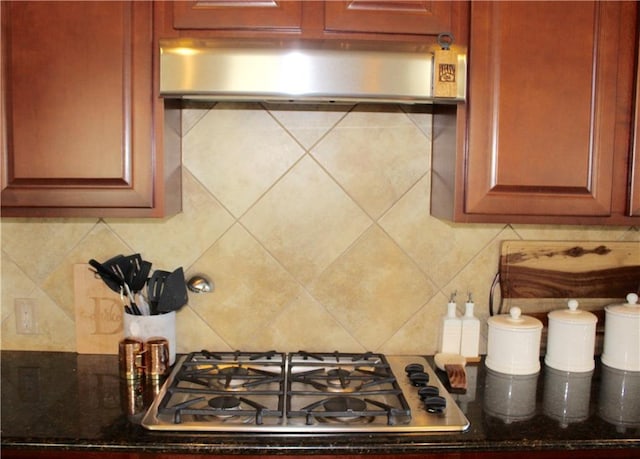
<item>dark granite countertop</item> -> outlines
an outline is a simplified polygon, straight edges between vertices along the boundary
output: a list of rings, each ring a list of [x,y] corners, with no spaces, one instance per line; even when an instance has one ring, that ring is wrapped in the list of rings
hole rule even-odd
[[[194,454],[384,454],[446,452],[573,450],[613,449],[631,451],[629,457],[640,457],[640,373],[626,373],[609,369],[597,361],[595,372],[584,375],[569,375],[543,367],[540,373],[532,377],[509,377],[490,372],[482,363],[469,367],[469,391],[465,394],[453,394],[470,421],[471,427],[463,433],[429,434],[340,434],[310,435],[166,433],[148,431],[139,425],[144,405],[154,394],[150,386],[134,397],[130,396],[131,386],[119,378],[117,356],[83,355],[71,353],[1,351],[1,446],[3,450],[35,448],[53,450],[155,452],[159,453]]]

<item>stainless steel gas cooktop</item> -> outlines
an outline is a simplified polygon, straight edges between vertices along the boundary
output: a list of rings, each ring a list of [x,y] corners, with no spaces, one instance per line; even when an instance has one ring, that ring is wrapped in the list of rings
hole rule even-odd
[[[468,429],[469,422],[439,380],[426,360],[418,356],[389,356],[371,353],[314,353],[301,351],[287,354],[274,351],[264,352],[216,352],[200,351],[181,357],[142,421],[144,427],[151,430],[178,431],[310,433],[363,432],[453,432]]]

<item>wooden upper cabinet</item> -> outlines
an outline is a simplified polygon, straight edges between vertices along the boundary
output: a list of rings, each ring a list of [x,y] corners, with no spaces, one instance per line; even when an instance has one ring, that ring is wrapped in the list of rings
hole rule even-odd
[[[629,216],[640,216],[640,42],[638,45],[638,55],[636,80],[635,89],[634,124],[634,130],[630,164],[630,170],[629,177],[630,185],[628,209]]]
[[[173,26],[177,29],[210,29],[214,30],[252,29],[281,30],[299,30],[302,22],[302,1],[254,0],[237,0],[230,2],[226,0],[196,0],[194,1],[179,1],[173,2]]]
[[[430,40],[441,32],[453,32],[457,44],[465,46],[468,21],[468,2],[461,1],[375,0],[330,1],[308,0],[299,1],[287,0],[237,0],[233,1],[217,0],[197,0],[193,1],[157,2],[156,8],[163,25],[165,37],[174,36],[204,37],[211,36],[240,37],[266,37],[313,39],[360,39],[398,41],[423,41],[428,35]]]
[[[628,159],[637,8],[634,2],[471,2],[468,105],[458,109],[458,119],[450,108],[436,115],[434,137],[441,135],[434,148],[433,214],[461,221],[543,222],[576,223],[623,221]],[[437,148],[446,137],[454,150],[447,152]],[[448,157],[457,157],[454,166]],[[456,135],[451,137],[454,122]]]
[[[411,1],[391,0],[385,1],[353,0],[351,1],[329,1],[325,3],[325,30],[330,31],[403,34],[436,35],[442,32],[451,32],[454,26],[455,18],[454,10],[459,2],[435,1]]]
[[[164,155],[165,139],[157,124],[165,120],[161,101],[153,97],[153,57],[152,4],[144,2],[2,2],[3,83],[2,92],[3,131],[2,216],[159,216],[178,211],[180,204],[179,147],[172,163],[170,154]]]

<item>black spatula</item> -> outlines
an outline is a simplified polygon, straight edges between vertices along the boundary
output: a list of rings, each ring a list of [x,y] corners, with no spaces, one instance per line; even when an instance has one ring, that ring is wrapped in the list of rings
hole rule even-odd
[[[183,268],[181,266],[168,275],[165,281],[158,305],[158,312],[163,313],[177,310],[184,306],[188,301],[188,297]]]
[[[167,271],[159,270],[155,270],[152,275],[147,284],[148,292],[148,297],[150,305],[150,309],[152,316],[159,313],[158,306],[163,292],[165,288],[165,283],[168,277],[171,273]]]

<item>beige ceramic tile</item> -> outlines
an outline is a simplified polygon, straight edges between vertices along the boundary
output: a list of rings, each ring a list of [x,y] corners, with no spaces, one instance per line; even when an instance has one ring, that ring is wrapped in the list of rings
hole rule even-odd
[[[493,280],[499,269],[499,264],[501,244],[503,240],[513,240],[518,238],[511,228],[507,227],[489,244],[481,250],[459,274],[442,290],[447,295],[453,292],[457,292],[458,313],[463,314],[468,296],[468,292],[472,294],[475,315],[481,320],[481,352],[486,351],[486,321],[490,315],[489,297]],[[499,286],[495,288],[494,312],[498,311],[500,296]],[[446,312],[446,307],[443,303],[441,310],[442,314]]]
[[[505,225],[454,224],[429,216],[429,179],[426,175],[386,214],[380,220],[380,224],[397,243],[404,249],[438,286],[443,287],[480,251],[501,231]]]
[[[154,263],[153,269],[173,270],[180,266],[187,268],[233,224],[233,217],[185,170],[183,176],[183,211],[173,217],[162,219],[106,219],[107,223],[133,250],[142,254],[143,258]]]
[[[340,119],[344,117],[352,107],[351,105],[314,105],[280,104],[265,104],[265,107],[304,148],[308,150],[337,123]]]
[[[41,290],[37,288],[28,296],[35,301],[36,334],[17,334],[16,329],[16,319],[13,312],[2,321],[1,349],[24,350],[60,351],[74,351],[76,347],[75,329],[74,322]]]
[[[96,223],[96,219],[52,219],[30,218],[9,219],[5,218],[1,220],[2,230],[2,250],[35,282],[39,284],[47,277],[74,246],[89,233]]]
[[[196,178],[226,207],[237,217],[242,214],[298,160],[304,151],[290,136],[259,104],[224,104],[220,103],[207,113],[183,138],[183,163]]]
[[[176,316],[176,345],[177,353],[187,353],[197,351],[203,349],[211,351],[229,351],[233,350],[229,345],[222,340],[207,324],[202,318],[198,316],[190,306],[186,306],[179,310]],[[190,292],[189,296],[195,295]]]
[[[563,225],[524,225],[512,224],[514,231],[524,240],[553,240],[558,241],[565,240],[570,241],[574,240],[595,241],[615,241],[624,238],[628,231],[629,227],[609,226],[585,226]]]
[[[393,112],[376,110],[390,109],[374,106],[359,106],[351,112],[326,136],[313,149],[311,153],[361,206],[375,219],[385,211],[417,181],[428,170],[430,161],[430,148],[428,139],[405,114],[397,109]]]
[[[262,340],[266,348],[274,348],[280,351],[289,352],[295,352],[301,350],[312,352],[329,352],[337,349],[343,352],[362,352],[367,350],[352,337],[328,311],[307,293],[303,291],[275,319],[265,330],[265,334]]]
[[[314,160],[306,156],[244,216],[242,222],[253,235],[288,269],[290,273],[304,284],[308,283],[322,271],[370,226],[371,220],[327,175]]]
[[[411,260],[377,227],[372,227],[360,240],[324,272],[311,287],[311,292],[355,339],[369,350],[375,350],[391,336],[436,293],[432,284]]]
[[[1,219],[0,224],[2,247],[2,349],[75,351],[72,264],[95,258],[102,261],[116,254],[140,252],[159,269],[172,269],[182,264],[189,275],[200,271],[211,276],[215,284],[214,294],[190,296],[189,306],[178,313],[178,351],[185,352],[202,349],[264,349],[276,346],[283,350],[371,350],[392,353],[431,353],[436,351],[441,317],[449,292],[473,290],[479,317],[486,319],[489,287],[497,266],[498,243],[506,239],[547,240],[640,241],[639,227],[554,226],[550,225],[455,225],[429,216],[429,177],[431,118],[429,107],[359,106],[354,108],[317,106],[277,107],[254,104],[188,103],[182,114],[184,161],[183,189],[184,212],[168,219]],[[40,334],[34,335],[15,334],[14,298],[35,298]],[[346,192],[370,217],[379,218],[381,229],[374,226],[358,239],[359,233],[371,223],[342,193]],[[311,157],[301,160],[306,147],[342,189],[315,166]],[[264,199],[241,220],[255,237],[234,221],[233,214],[240,218],[260,197]],[[307,282],[316,279],[307,292],[295,279]]]
[[[299,292],[300,288],[293,278],[239,225],[235,225],[191,267],[189,274],[198,272],[207,274],[215,284],[215,292],[205,295],[194,295],[190,297],[189,304],[200,317],[230,346],[234,348],[246,347],[255,348],[251,344],[273,319]]]
[[[181,112],[182,118],[182,134],[183,136],[189,132],[191,128],[199,122],[201,118],[205,116],[209,110],[211,110],[216,104],[215,102],[199,101],[192,101],[183,101],[183,107]]]
[[[88,263],[91,258],[103,262],[114,256],[121,254],[126,255],[134,253],[132,249],[123,243],[102,221],[96,225],[89,234],[84,237],[72,251],[64,257],[54,271],[43,281],[42,288],[49,296],[70,318],[75,319],[73,265],[79,263]]]
[[[433,107],[432,105],[407,105],[405,106],[401,106],[401,108],[424,134],[429,142],[429,147],[431,147],[431,143],[433,127],[433,119],[432,115]]]
[[[448,299],[445,295],[438,293],[423,307],[413,316],[386,342],[380,347],[379,351],[388,354],[411,355],[430,355],[434,354],[439,350],[440,334],[440,326],[443,315],[443,305],[446,305]]]
[[[10,257],[3,253],[2,255],[1,290],[1,302],[2,321],[4,322],[9,316],[13,316],[15,307],[14,302],[16,298],[28,298],[32,297],[33,293],[37,288],[36,284],[10,259]]]

